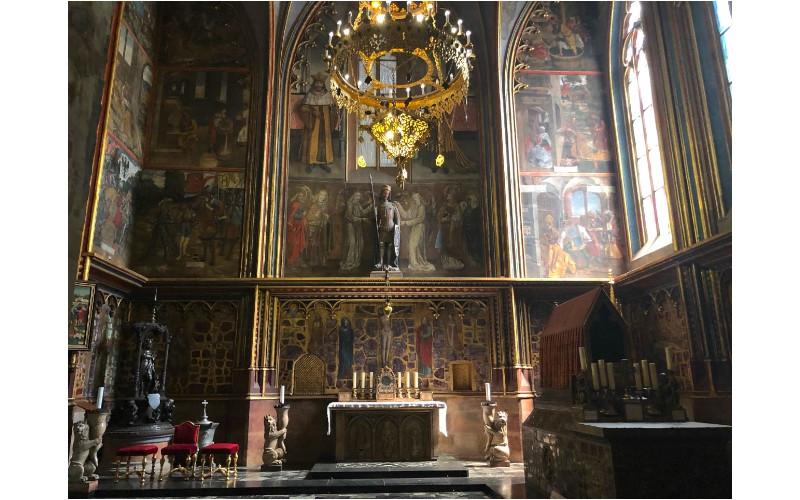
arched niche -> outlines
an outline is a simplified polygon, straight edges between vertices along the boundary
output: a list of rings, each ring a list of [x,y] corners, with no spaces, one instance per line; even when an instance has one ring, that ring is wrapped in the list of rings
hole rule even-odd
[[[272,240],[266,240],[266,272],[289,277],[362,277],[368,275],[373,262],[375,232],[372,211],[368,206],[372,198],[369,175],[373,177],[376,191],[383,183],[393,185],[393,199],[402,206],[401,217],[414,222],[401,228],[400,266],[405,276],[486,276],[491,252],[483,234],[488,216],[485,174],[490,164],[484,138],[488,113],[479,91],[487,71],[481,67],[473,74],[470,93],[466,103],[456,108],[450,121],[435,133],[428,149],[423,149],[413,163],[410,181],[402,191],[394,184],[395,165],[381,153],[356,117],[338,110],[330,97],[322,58],[329,31],[336,31],[336,20],[347,22],[347,11],[357,12],[357,2],[320,2],[301,6],[292,6],[285,12],[286,36],[275,89],[276,153],[271,159],[273,189],[268,221]],[[458,15],[474,25],[473,38],[475,44],[485,44],[478,7],[464,3],[454,8]],[[433,164],[438,151],[444,151],[445,168],[438,168]],[[356,168],[356,157],[366,157],[367,168]],[[486,47],[478,57],[478,66],[487,64]],[[392,61],[384,61],[380,67],[391,71]]]

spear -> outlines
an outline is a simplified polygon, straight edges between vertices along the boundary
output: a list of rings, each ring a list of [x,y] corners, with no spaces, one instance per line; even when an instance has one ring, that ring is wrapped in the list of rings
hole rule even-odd
[[[380,238],[378,226],[377,206],[375,201],[373,180],[371,172],[369,174],[371,189],[375,222],[376,235],[379,253],[381,252],[380,245]],[[379,261],[382,261],[382,255],[379,255]]]

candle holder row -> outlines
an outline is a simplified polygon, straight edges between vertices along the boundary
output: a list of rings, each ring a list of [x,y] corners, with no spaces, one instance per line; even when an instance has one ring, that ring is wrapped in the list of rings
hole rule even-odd
[[[584,420],[590,421],[607,420],[644,421],[686,421],[686,412],[680,405],[678,396],[679,386],[675,372],[670,367],[658,374],[655,364],[643,360],[639,363],[632,363],[626,359],[616,362],[607,362],[603,359],[587,364],[585,354],[581,351],[580,355],[582,371],[573,377],[572,384],[573,403],[582,407]]]

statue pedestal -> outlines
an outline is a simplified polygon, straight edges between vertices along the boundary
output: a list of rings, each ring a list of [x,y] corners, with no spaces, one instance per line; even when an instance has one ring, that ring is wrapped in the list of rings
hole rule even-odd
[[[385,279],[387,272],[383,270],[373,270],[370,274],[370,278],[374,278]],[[402,271],[398,270],[396,271],[388,271],[388,275],[389,279],[395,279],[404,277]]]
[[[91,494],[97,490],[99,481],[97,480],[91,480],[84,483],[78,482],[68,482],[68,492],[70,498],[88,498],[90,494]]]

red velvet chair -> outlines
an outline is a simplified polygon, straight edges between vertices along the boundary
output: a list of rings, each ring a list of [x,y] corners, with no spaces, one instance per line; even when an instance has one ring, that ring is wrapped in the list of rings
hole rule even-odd
[[[186,421],[174,427],[174,433],[172,441],[166,447],[162,448],[161,453],[162,454],[159,481],[163,480],[163,469],[165,460],[169,457],[170,463],[170,469],[167,477],[171,477],[173,473],[178,472],[183,473],[187,480],[193,477],[196,465],[198,448],[197,443],[199,435],[200,426],[189,421]],[[180,464],[181,458],[185,458],[183,466],[175,464]]]
[[[127,458],[126,463],[126,470],[123,478],[128,479],[132,474],[140,476],[140,482],[144,484],[146,475],[150,475],[151,482],[155,477],[154,472],[156,461],[156,455],[159,448],[155,445],[145,445],[136,445],[119,448],[116,452],[117,461],[116,459],[115,482],[119,482],[120,477],[121,461],[123,457]],[[141,467],[141,471],[137,470],[135,464],[133,472],[130,469],[131,458],[137,456],[142,456]],[[147,466],[147,457],[152,455],[152,466],[149,474],[146,470]]]
[[[218,472],[223,475],[226,479],[230,479],[231,474],[235,480],[238,476],[237,469],[239,445],[235,443],[213,443],[202,448],[199,453],[201,457],[201,462],[200,475],[201,481],[207,478],[211,478],[213,474]],[[227,455],[226,464],[224,468],[220,463],[215,466],[214,457],[217,455]],[[205,462],[209,460],[209,472],[204,475]]]

